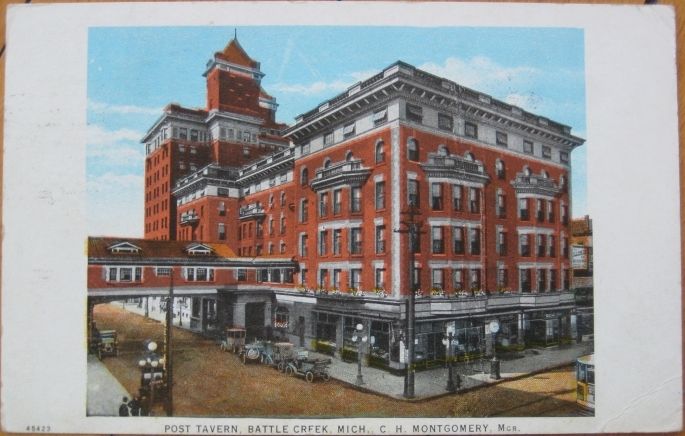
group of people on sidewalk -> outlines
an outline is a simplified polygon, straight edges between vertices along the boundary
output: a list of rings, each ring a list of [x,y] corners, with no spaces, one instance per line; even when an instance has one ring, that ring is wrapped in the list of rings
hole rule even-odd
[[[136,395],[129,401],[127,397],[123,397],[122,402],[119,407],[119,416],[149,416],[150,412],[150,406],[148,398],[144,395],[140,397]]]

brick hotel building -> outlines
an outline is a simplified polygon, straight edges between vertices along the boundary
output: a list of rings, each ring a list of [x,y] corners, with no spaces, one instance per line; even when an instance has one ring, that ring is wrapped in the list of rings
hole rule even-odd
[[[208,332],[232,325],[247,327],[249,336],[276,336],[344,358],[353,347],[350,339],[355,325],[361,321],[372,338],[369,361],[381,366],[402,369],[407,290],[416,288],[417,360],[428,363],[444,359],[443,333],[447,323],[455,323],[460,353],[483,353],[492,349],[491,336],[484,333],[487,322],[498,318],[503,329],[496,339],[501,347],[556,343],[578,337],[579,314],[570,285],[569,240],[571,151],[584,141],[571,134],[571,128],[398,61],[299,117],[289,127],[275,123],[276,101],[259,86],[263,73],[234,39],[207,64],[207,108],[191,110],[171,103],[146,135],[145,206],[145,239],[90,238],[89,291],[92,304],[119,298],[135,298],[164,293],[171,274],[184,307],[190,307],[190,328]],[[404,232],[409,208],[417,209],[421,232],[414,241]],[[407,274],[411,250],[415,253],[413,284]]]

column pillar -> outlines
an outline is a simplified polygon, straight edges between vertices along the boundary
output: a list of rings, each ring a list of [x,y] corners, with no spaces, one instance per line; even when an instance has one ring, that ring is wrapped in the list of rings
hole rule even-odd
[[[525,348],[526,342],[526,335],[527,331],[526,326],[526,319],[527,317],[525,313],[519,313],[518,316],[518,343],[519,345],[523,345]]]
[[[342,357],[342,352],[344,344],[344,316],[341,315],[336,325],[336,344],[335,357],[341,359]]]

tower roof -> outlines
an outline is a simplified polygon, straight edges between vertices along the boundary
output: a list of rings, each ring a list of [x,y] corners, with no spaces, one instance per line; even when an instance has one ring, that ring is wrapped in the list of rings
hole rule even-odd
[[[215,56],[228,62],[250,68],[259,68],[259,62],[253,60],[249,56],[238,42],[237,38],[233,38],[224,49],[222,52],[217,52]]]

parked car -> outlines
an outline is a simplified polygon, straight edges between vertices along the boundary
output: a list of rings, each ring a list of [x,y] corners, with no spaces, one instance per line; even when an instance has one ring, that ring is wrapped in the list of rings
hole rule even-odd
[[[227,328],[226,333],[225,340],[222,340],[220,347],[224,351],[230,351],[234,353],[240,352],[244,348],[245,342],[246,330],[241,328]]]
[[[119,356],[118,341],[117,332],[114,330],[100,330],[97,334],[96,341],[97,347],[97,352],[98,358],[102,360],[103,356]]]

